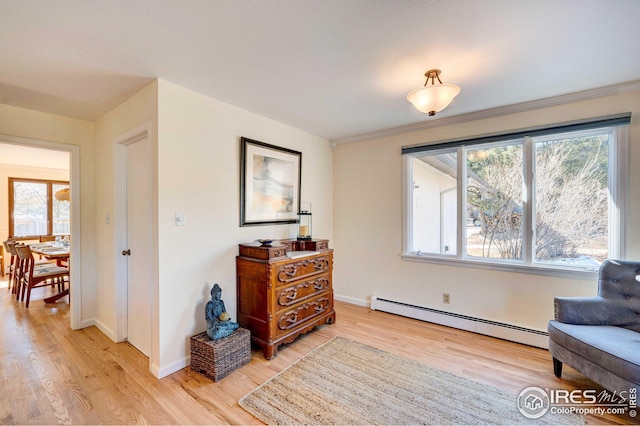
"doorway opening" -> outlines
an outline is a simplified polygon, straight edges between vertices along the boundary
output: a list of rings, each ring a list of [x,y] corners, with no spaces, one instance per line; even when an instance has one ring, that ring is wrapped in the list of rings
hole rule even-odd
[[[3,241],[17,232],[9,228],[14,225],[10,218],[9,205],[9,178],[18,178],[69,182],[68,205],[62,206],[55,220],[59,222],[56,230],[65,234],[71,241],[70,256],[73,260],[70,264],[70,279],[69,286],[74,296],[69,298],[70,326],[73,330],[83,328],[81,312],[82,290],[81,272],[82,260],[81,256],[80,211],[80,180],[79,147],[60,143],[4,135],[0,135],[0,179],[7,182],[0,186],[0,237]],[[22,217],[21,229],[30,229],[42,234],[42,226],[50,227],[48,223],[53,215],[45,219],[39,217],[41,211],[35,211]],[[68,218],[63,217],[67,208]],[[32,218],[35,223],[28,223]],[[9,263],[5,262],[5,270]],[[36,206],[41,210],[43,206]],[[36,196],[34,202],[38,201]]]

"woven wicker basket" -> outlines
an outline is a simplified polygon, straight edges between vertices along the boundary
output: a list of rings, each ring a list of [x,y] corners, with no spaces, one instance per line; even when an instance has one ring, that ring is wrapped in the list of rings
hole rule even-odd
[[[196,372],[200,373],[216,382],[225,377],[238,368],[248,364],[251,360],[251,337],[249,329],[239,328],[229,336],[216,341],[210,339],[205,332],[199,334],[191,337],[190,348],[191,346],[191,369]]]

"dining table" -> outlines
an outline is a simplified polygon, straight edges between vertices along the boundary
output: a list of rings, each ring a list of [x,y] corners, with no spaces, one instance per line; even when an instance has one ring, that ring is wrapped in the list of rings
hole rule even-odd
[[[43,243],[38,243],[28,244],[33,254],[37,254],[47,259],[54,260],[58,266],[68,267],[70,258],[70,245],[64,243],[52,242],[45,242]],[[56,294],[44,299],[45,303],[53,303],[65,296],[69,295],[69,287]]]

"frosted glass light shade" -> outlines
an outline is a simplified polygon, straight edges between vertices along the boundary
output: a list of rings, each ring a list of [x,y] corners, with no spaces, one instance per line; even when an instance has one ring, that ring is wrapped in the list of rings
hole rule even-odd
[[[70,190],[69,188],[65,188],[58,191],[54,194],[56,200],[61,201],[70,201]]]
[[[460,88],[458,86],[451,84],[438,84],[436,85],[428,85],[411,91],[407,96],[407,100],[413,104],[418,110],[431,116],[434,116],[438,112],[446,108],[460,92]]]

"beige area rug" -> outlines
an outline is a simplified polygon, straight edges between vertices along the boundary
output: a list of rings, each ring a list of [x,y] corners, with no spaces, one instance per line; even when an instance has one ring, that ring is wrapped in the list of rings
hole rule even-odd
[[[540,418],[533,420],[524,417],[517,408],[517,394],[483,384],[346,339],[337,337],[301,359],[241,399],[239,405],[267,424],[337,424],[342,425],[365,424],[484,424],[583,424],[581,417],[570,415],[553,415],[549,412]]]

